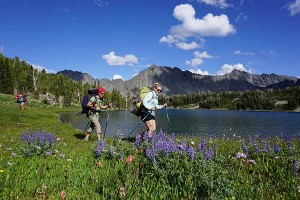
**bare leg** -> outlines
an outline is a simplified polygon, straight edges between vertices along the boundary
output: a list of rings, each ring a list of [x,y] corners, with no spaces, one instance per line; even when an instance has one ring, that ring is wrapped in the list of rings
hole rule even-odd
[[[147,133],[149,138],[152,138],[152,134],[156,129],[156,124],[155,120],[151,119],[153,120],[146,121],[145,123],[148,129],[148,132]]]

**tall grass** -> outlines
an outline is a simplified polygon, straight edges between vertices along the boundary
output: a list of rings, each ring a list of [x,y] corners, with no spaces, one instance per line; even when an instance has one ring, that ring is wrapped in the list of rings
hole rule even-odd
[[[299,138],[294,136],[269,138],[228,136],[224,135],[220,138],[205,138],[201,137],[190,139],[180,138],[160,132],[154,134],[152,139],[138,134],[134,142],[127,140],[119,135],[97,142],[95,134],[92,141],[82,141],[82,131],[75,129],[70,125],[61,123],[55,113],[68,110],[55,107],[48,107],[37,102],[27,106],[24,111],[19,110],[12,97],[0,95],[0,121],[1,125],[0,140],[0,193],[1,199],[296,199],[300,195],[299,162]]]

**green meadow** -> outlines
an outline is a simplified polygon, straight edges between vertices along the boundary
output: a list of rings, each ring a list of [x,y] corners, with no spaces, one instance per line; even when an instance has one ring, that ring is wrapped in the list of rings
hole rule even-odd
[[[62,123],[57,114],[59,112],[78,111],[80,107],[68,107],[50,106],[34,100],[27,101],[24,111],[19,109],[13,96],[0,94],[0,199],[165,199],[292,199],[298,199],[300,194],[300,173],[299,166],[300,156],[299,152],[300,142],[299,137],[292,135],[281,137],[277,136],[273,138],[249,137],[241,137],[237,135],[224,135],[219,138],[205,138],[200,136],[196,138],[186,138],[160,132],[156,133],[151,140],[139,135],[133,140],[127,139],[120,135],[102,140],[98,142],[94,133],[91,141],[83,141],[83,131],[74,128],[69,124]]]

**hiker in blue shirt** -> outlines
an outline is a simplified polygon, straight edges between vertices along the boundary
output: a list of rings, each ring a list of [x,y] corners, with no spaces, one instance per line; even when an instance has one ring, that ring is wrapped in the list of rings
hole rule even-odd
[[[159,95],[162,91],[162,88],[160,84],[159,83],[155,83],[153,89],[153,91],[148,92],[144,98],[142,102],[141,111],[141,118],[144,122],[147,127],[147,133],[149,138],[152,138],[152,133],[156,131],[155,111],[157,109],[161,109],[167,107],[167,104],[161,105],[158,104],[158,93]]]

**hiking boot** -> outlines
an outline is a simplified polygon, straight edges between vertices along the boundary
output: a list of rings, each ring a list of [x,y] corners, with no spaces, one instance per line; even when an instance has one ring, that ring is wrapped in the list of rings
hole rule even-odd
[[[89,137],[86,137],[82,140],[87,141],[89,140]]]

